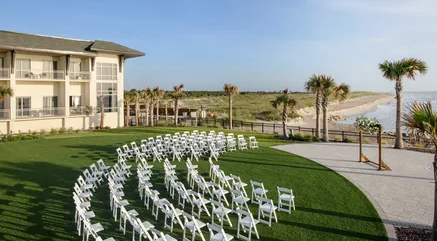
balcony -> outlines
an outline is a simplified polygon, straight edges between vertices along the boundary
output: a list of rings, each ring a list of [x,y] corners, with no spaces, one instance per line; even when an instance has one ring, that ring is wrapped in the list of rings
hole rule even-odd
[[[64,112],[65,108],[61,107],[48,107],[46,108],[42,108],[38,109],[32,108],[27,108],[17,109],[16,112],[16,119],[35,118],[55,117],[57,116],[64,116],[65,114]]]
[[[91,78],[91,72],[69,72],[68,77],[69,75],[69,80],[74,81],[89,81]]]
[[[82,106],[78,106],[76,107],[70,107],[70,116],[81,115],[88,115],[92,112],[92,108],[90,107]]]
[[[0,68],[0,79],[9,79],[10,75],[9,68]]]
[[[17,69],[15,74],[17,80],[64,80],[65,76],[64,71],[60,70],[53,70],[49,71],[37,69],[27,70],[21,70]]]
[[[10,119],[10,110],[8,109],[0,109],[0,120]]]

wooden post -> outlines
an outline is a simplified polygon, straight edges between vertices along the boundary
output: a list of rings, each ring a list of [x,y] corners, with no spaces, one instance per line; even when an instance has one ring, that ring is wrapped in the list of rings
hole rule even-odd
[[[264,133],[264,122],[262,122],[262,133]]]
[[[379,169],[377,170],[382,170],[382,126],[379,126],[378,136],[379,156]]]
[[[225,126],[225,121],[226,120],[222,119],[222,128],[225,129],[226,129]]]
[[[253,122],[251,122],[251,132],[255,131],[253,129]]]
[[[345,142],[345,138],[344,131],[342,131],[342,142]]]
[[[273,132],[275,132],[275,122],[273,125]]]
[[[359,131],[359,162],[363,161],[362,160],[362,131]]]
[[[312,128],[312,137],[314,137],[314,132],[315,132],[314,128]]]
[[[298,128],[299,136],[301,133],[301,127],[299,125]]]

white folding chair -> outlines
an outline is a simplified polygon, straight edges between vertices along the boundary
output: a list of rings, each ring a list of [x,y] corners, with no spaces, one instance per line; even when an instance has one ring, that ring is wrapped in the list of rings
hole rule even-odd
[[[229,241],[234,239],[234,237],[233,236],[226,233],[225,232],[223,229],[223,227],[217,226],[213,224],[207,224],[208,230],[209,230],[210,238],[209,240],[212,241]]]
[[[290,213],[291,213],[291,209],[292,207],[294,211],[295,209],[295,205],[294,201],[295,195],[294,197],[292,189],[289,189],[281,187],[277,187],[278,191],[278,211],[284,211]],[[285,207],[283,206],[288,207],[288,209],[282,208]]]
[[[183,212],[184,223],[183,238],[184,241],[190,241],[194,241],[197,235],[198,236],[200,237],[202,241],[206,241],[201,230],[201,228],[205,227],[207,225],[201,221],[196,219],[191,215],[185,212]],[[186,231],[187,229],[191,232],[192,238],[191,240],[190,239],[186,237]]]
[[[84,175],[85,179],[86,182],[91,184],[95,187],[97,187],[97,185],[98,179],[91,174],[88,169],[85,169],[83,172],[83,177]]]
[[[124,159],[122,160],[128,160],[130,157],[124,152],[123,151],[121,148],[117,148],[116,151],[118,155],[118,160]]]
[[[244,196],[240,190],[231,190],[232,199],[231,202],[231,209],[236,213],[238,209],[242,209],[244,208],[247,212],[249,209],[248,205],[247,203],[250,199]]]
[[[166,228],[170,229],[170,232],[173,232],[173,224],[175,223],[179,224],[182,229],[184,227],[180,217],[181,216],[183,211],[174,207],[171,203],[167,201],[166,203],[165,201],[161,204],[163,204],[163,211],[165,215],[164,226],[164,228]],[[166,221],[169,220],[169,223]]]
[[[223,203],[211,199],[210,202],[211,202],[212,210],[211,214],[212,218],[212,224],[214,224],[215,218],[216,215],[217,217],[220,222],[220,226],[223,227],[223,223],[225,219],[228,223],[230,227],[232,227],[232,223],[229,217],[229,214],[232,213],[232,210],[228,208],[224,207]]]
[[[212,216],[211,215],[207,207],[206,206],[209,202],[210,204],[210,200],[203,198],[200,194],[200,193],[190,190],[187,190],[187,191],[191,198],[192,204],[192,215],[198,217],[196,218],[200,218],[202,212],[205,212],[208,216]],[[196,214],[195,209],[196,207],[198,210],[198,212]]]
[[[153,235],[153,239],[149,239],[152,241],[176,241],[178,240],[174,238],[167,234],[165,234],[155,229],[151,229],[152,235]]]
[[[92,192],[88,191],[83,191],[83,190],[76,182],[74,185],[74,190],[79,197],[79,198],[83,199],[87,201],[90,201],[92,196],[93,196]]]
[[[254,136],[250,136],[249,139],[249,146],[251,149],[258,148],[258,142],[257,142],[255,137]]]
[[[172,161],[175,161],[175,159],[179,161],[180,163],[181,161],[181,157],[182,153],[179,151],[173,146],[171,147],[173,155]]]
[[[190,148],[191,152],[191,161],[193,158],[193,156],[198,163],[200,157],[200,153],[191,146]]]
[[[162,153],[158,152],[157,148],[155,147],[153,147],[152,150],[153,160],[154,162],[157,161],[161,162],[164,157]]]
[[[272,218],[274,218],[276,222],[278,222],[276,213],[277,207],[274,205],[273,200],[261,197],[258,198],[259,202],[258,219],[258,221],[266,224],[270,226],[268,227],[271,227]],[[269,220],[264,220],[263,217],[264,219],[267,215],[268,219]]]
[[[90,189],[94,191],[93,189],[94,189],[92,184],[86,182],[85,179],[84,180],[82,176],[79,176],[77,180],[77,181],[79,185],[83,192],[84,190],[85,192],[90,190]]]
[[[88,219],[84,219],[83,221],[84,225],[83,240],[85,239],[85,235],[86,237],[86,241],[87,241],[89,240],[89,236],[92,235],[93,237],[97,237],[98,235],[97,233],[103,230],[104,230],[102,225],[99,223],[92,224],[90,220]]]
[[[251,211],[245,211],[240,209],[237,211],[238,219],[237,238],[240,238],[249,241],[251,240],[252,232],[254,232],[257,238],[258,239],[259,239],[259,235],[256,226],[259,222],[258,220],[254,220],[252,213],[249,212]],[[248,236],[245,236],[239,233],[241,228],[245,234],[246,233],[248,229]]]
[[[121,208],[120,206],[120,218],[119,227],[121,231],[122,229],[124,236],[126,233],[126,225],[128,220],[132,227],[133,225],[134,232],[133,230],[134,235],[136,230],[135,229],[137,228],[134,222],[134,221],[139,214],[138,213],[138,212],[133,209],[128,211],[123,205]],[[133,239],[134,241],[134,236]]]
[[[238,176],[231,174],[230,176],[232,179],[232,184],[233,188],[237,190],[241,190],[245,197],[247,197],[247,194],[245,188],[247,185],[247,183],[242,182],[239,176]]]
[[[184,210],[186,201],[188,201],[191,205],[192,203],[192,201],[189,194],[184,185],[182,182],[177,182],[176,185],[177,183],[178,201],[178,205],[180,205]]]
[[[267,194],[268,190],[265,189],[263,183],[258,182],[250,180],[252,181],[250,181],[252,189],[251,198],[251,203],[254,203],[258,204],[258,200],[256,200],[260,197],[267,198]]]
[[[211,190],[212,195],[212,199],[214,199],[216,197],[219,202],[225,201],[226,205],[229,206],[229,203],[226,196],[226,195],[230,192],[226,190],[219,185],[215,183],[211,182],[211,186],[212,192]]]
[[[97,164],[101,172],[102,171],[107,179],[108,175],[109,177],[109,172],[110,166],[106,166],[103,160],[101,159],[100,158],[97,162]]]
[[[133,150],[130,149],[127,144],[123,145],[122,147],[124,151],[124,152],[129,159],[133,156],[134,152],[133,154]]]

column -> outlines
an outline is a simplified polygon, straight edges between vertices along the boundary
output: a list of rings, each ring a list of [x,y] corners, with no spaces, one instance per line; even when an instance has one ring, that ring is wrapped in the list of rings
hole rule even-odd
[[[8,87],[9,87],[14,91],[16,91],[17,85],[16,86],[15,69],[15,51],[10,51],[6,53],[5,60],[5,66],[9,67],[10,71],[10,78],[8,83]],[[16,102],[16,98],[14,95],[10,97],[9,106],[9,113],[10,121],[8,127],[8,132],[11,133],[15,133],[15,124],[17,103]]]

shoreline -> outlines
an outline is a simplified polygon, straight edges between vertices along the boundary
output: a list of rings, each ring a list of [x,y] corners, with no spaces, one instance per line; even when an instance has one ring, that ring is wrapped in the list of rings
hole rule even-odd
[[[380,95],[372,96],[367,96],[359,98],[355,98],[344,102],[330,104],[328,113],[328,117],[339,116],[343,118],[360,115],[370,112],[376,109],[378,105],[383,104],[387,104],[395,100],[393,94],[381,93]],[[315,108],[313,107],[311,108],[305,108],[298,111],[298,113],[304,118],[299,121],[291,121],[286,124],[291,125],[298,125],[304,127],[315,128]],[[338,122],[334,120],[329,122],[329,128],[336,130],[352,131],[356,131],[355,127],[351,124],[336,123]]]

